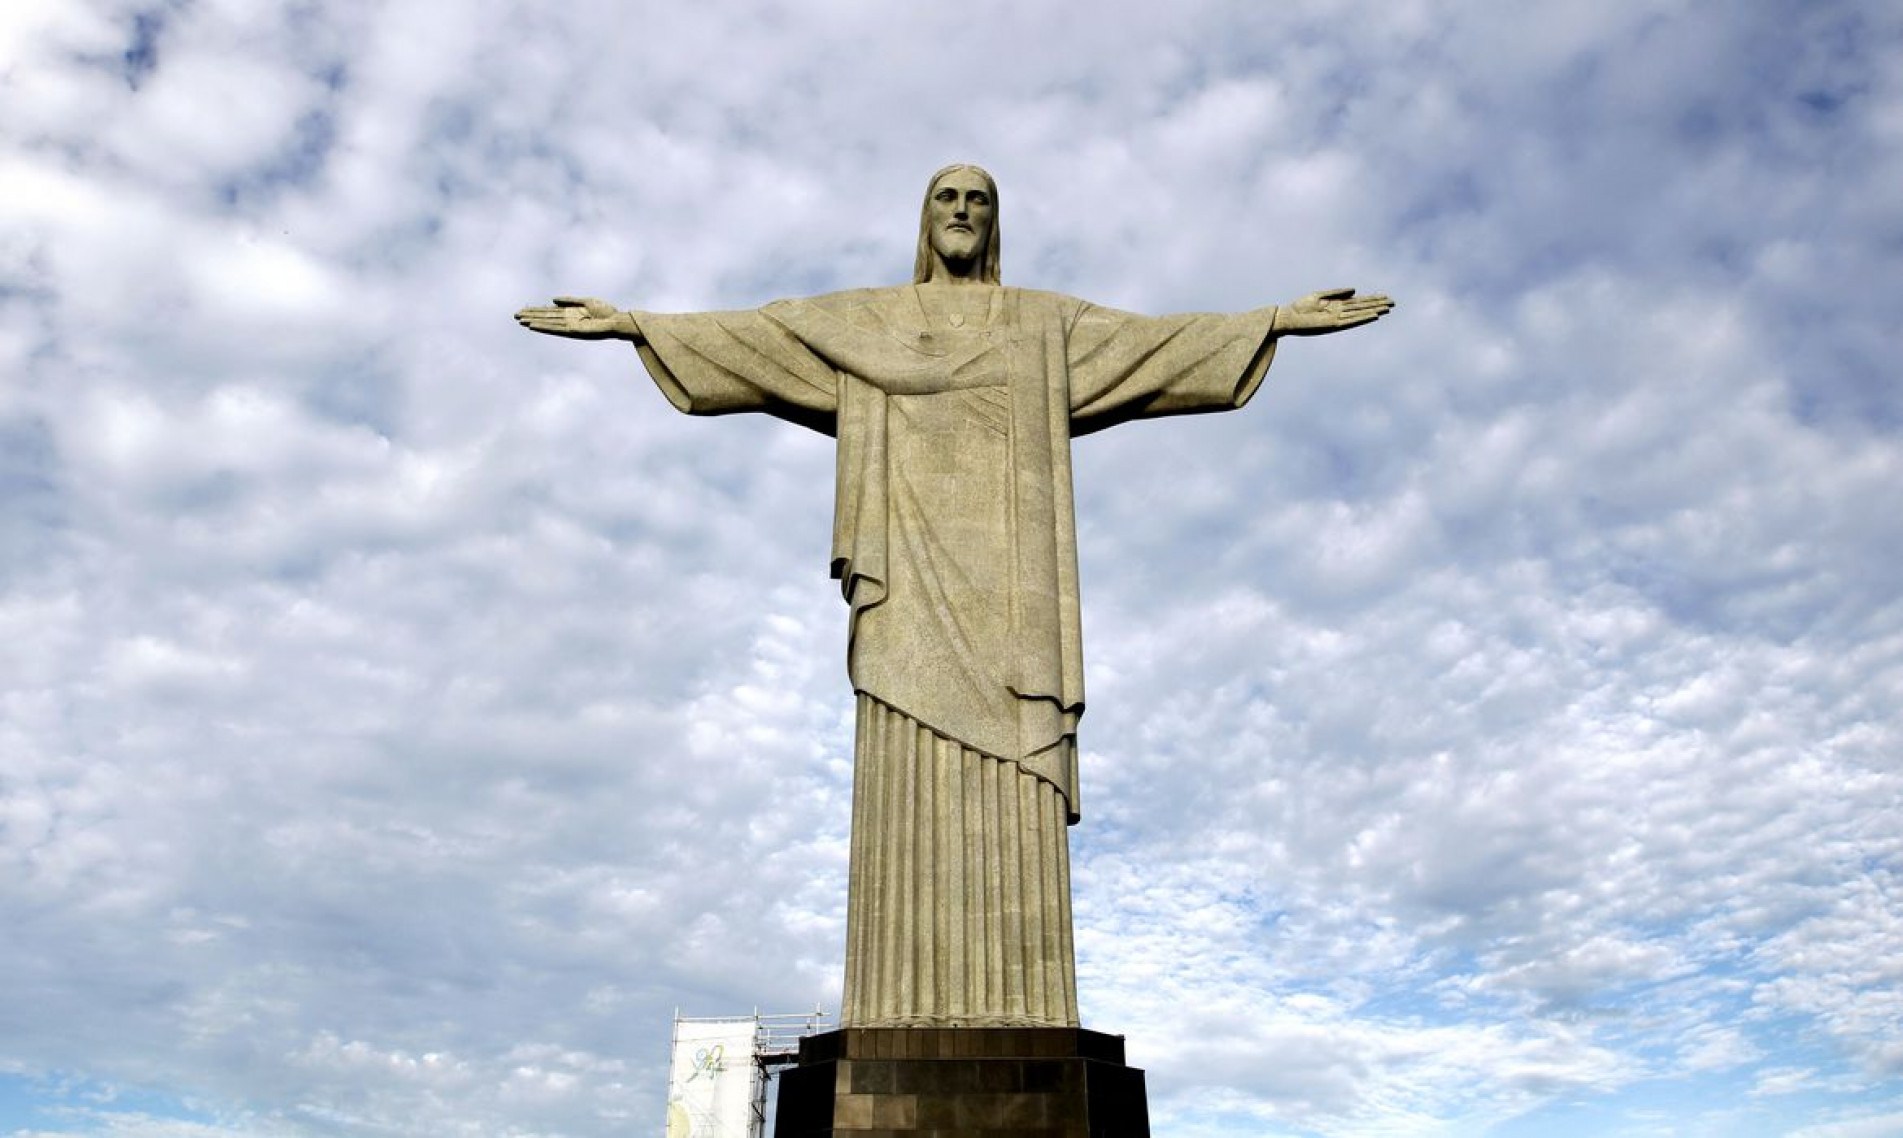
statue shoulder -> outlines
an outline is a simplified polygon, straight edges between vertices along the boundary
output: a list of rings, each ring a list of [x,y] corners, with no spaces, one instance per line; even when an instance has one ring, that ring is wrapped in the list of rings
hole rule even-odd
[[[835,311],[843,311],[856,308],[881,307],[908,300],[910,295],[910,286],[888,286],[852,289],[823,294],[810,298],[810,303]]]
[[[1006,288],[1011,308],[1016,314],[1016,322],[1021,325],[1041,325],[1069,328],[1091,306],[1088,302],[1069,295],[1045,290]]]
[[[1069,295],[1045,290],[1013,288],[1006,287],[1005,292],[1014,298],[1020,310],[1029,309],[1067,317],[1073,316],[1089,306],[1088,302]]]
[[[802,314],[823,314],[828,317],[859,325],[878,322],[882,316],[901,310],[901,305],[910,303],[910,289],[904,285],[895,287],[852,289],[776,301],[762,309],[770,316],[785,319],[800,319]]]

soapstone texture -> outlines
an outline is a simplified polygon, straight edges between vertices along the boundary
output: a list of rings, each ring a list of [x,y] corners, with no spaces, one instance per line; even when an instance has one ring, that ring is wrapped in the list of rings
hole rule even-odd
[[[847,670],[859,701],[843,1027],[1077,1026],[1066,826],[1079,820],[1075,730],[1085,705],[1069,439],[1134,419],[1235,409],[1249,401],[1271,363],[1279,336],[1320,334],[1376,320],[1392,303],[1342,288],[1247,313],[1141,317],[1058,294],[1000,286],[996,185],[982,169],[953,165],[932,178],[923,208],[914,284],[776,302],[756,310],[670,315],[623,311],[606,302],[571,297],[517,312],[531,330],[583,339],[628,339],[668,401],[687,414],[766,413],[838,439],[832,569],[850,609]]]

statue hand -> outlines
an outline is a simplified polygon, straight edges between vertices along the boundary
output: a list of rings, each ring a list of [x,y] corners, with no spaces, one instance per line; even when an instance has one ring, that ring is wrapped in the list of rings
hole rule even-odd
[[[598,299],[563,296],[555,298],[551,306],[528,306],[515,313],[515,319],[522,326],[536,332],[581,339],[623,338],[632,340],[638,338],[638,329],[631,316],[615,308],[612,304]]]
[[[1320,335],[1355,327],[1374,321],[1392,309],[1394,304],[1387,296],[1379,294],[1356,297],[1354,288],[1338,288],[1313,293],[1279,309],[1275,317],[1274,332],[1279,335]]]

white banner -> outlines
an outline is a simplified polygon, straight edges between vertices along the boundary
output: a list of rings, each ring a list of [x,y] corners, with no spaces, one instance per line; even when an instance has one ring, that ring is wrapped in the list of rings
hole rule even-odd
[[[667,1109],[667,1138],[752,1138],[754,1118],[752,1108],[759,1071],[754,1061],[755,1018],[724,1020],[676,1020]]]

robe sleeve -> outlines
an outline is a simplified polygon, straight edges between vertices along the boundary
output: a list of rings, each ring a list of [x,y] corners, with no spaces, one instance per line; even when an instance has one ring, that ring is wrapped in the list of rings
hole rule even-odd
[[[760,310],[672,315],[638,314],[635,318],[644,341],[637,346],[645,367],[669,402],[683,412],[699,415],[762,412],[832,436],[836,434],[839,374],[776,317],[772,305]]]
[[[1271,307],[1238,314],[1195,314],[1147,317],[1083,303],[1070,325],[1067,341],[1072,436],[1082,436],[1132,419],[1230,410],[1243,406],[1259,386],[1273,357],[1275,342],[1270,335],[1276,309]]]

